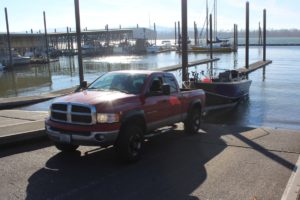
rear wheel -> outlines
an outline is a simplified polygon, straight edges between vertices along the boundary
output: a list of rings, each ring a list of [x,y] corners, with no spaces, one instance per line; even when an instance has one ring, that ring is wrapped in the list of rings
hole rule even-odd
[[[70,144],[58,143],[56,141],[54,145],[56,146],[56,148],[63,152],[75,152],[76,150],[79,146],[80,145],[74,145]]]
[[[201,125],[201,111],[198,109],[193,109],[189,114],[184,124],[184,128],[186,133],[190,134],[194,134],[198,133],[199,130]]]
[[[136,125],[127,125],[120,133],[119,137],[116,142],[115,147],[118,155],[122,160],[132,162],[139,160],[141,156],[141,152],[143,141],[143,132],[142,128]]]

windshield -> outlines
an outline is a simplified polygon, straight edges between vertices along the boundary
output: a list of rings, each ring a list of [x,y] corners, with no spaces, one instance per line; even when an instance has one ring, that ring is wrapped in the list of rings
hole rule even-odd
[[[131,94],[139,94],[146,78],[148,76],[145,74],[139,74],[123,73],[119,73],[115,72],[117,73],[107,73],[98,78],[98,79],[87,88],[87,90],[100,90],[109,91],[113,90],[114,91],[118,91]]]

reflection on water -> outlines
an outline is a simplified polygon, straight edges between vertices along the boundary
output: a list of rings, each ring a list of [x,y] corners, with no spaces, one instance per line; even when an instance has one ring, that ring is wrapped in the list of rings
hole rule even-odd
[[[282,127],[296,129],[300,129],[300,113],[299,104],[300,94],[299,90],[300,80],[300,47],[268,47],[267,58],[273,60],[273,63],[266,68],[266,78],[264,81],[262,70],[251,73],[249,77],[252,81],[250,92],[249,99],[242,102],[235,108],[225,110],[221,112],[213,113],[207,117],[207,121],[217,123],[235,124],[249,126],[259,126]],[[51,63],[48,65],[32,65],[27,67],[23,66],[17,67],[14,71],[2,72],[0,75],[0,97],[23,96],[43,93],[71,87],[79,84],[77,57],[61,57],[58,62]],[[108,71],[127,69],[149,69],[154,70],[158,68],[177,64],[181,63],[181,55],[173,52],[159,54],[141,55],[106,56],[102,57],[84,58],[83,63],[85,80],[90,82],[97,78],[101,73]],[[213,68],[213,73],[217,74],[225,69],[230,69],[243,67],[245,62],[245,49],[240,47],[238,53],[214,54],[215,57],[219,57],[221,61],[215,62]],[[250,63],[257,61],[262,59],[262,52],[260,48],[256,47],[250,47]],[[190,61],[208,58],[210,54],[189,53],[189,59]],[[193,71],[199,72],[203,70],[206,74],[211,65],[202,65],[189,68],[189,74]],[[31,110],[47,110],[50,102],[25,108]],[[181,70],[173,72],[181,83]]]

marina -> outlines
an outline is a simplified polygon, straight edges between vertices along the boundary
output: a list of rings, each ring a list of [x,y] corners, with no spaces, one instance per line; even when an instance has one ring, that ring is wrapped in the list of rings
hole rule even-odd
[[[300,200],[300,132],[299,87],[300,38],[272,39],[266,30],[274,28],[266,24],[266,11],[274,12],[272,5],[262,10],[262,31],[259,23],[258,37],[250,37],[249,2],[246,2],[245,28],[235,24],[227,34],[228,38],[219,36],[217,24],[224,23],[225,17],[218,23],[216,0],[202,5],[206,11],[206,31],[200,33],[194,21],[194,32],[188,30],[188,0],[181,0],[181,21],[175,21],[174,35],[168,38],[159,38],[155,22],[153,27],[149,13],[149,26],[111,28],[107,23],[104,29],[88,29],[79,8],[79,0],[74,0],[76,28],[50,31],[46,22],[46,12],[43,10],[44,31],[20,33],[9,32],[8,9],[4,8],[7,33],[0,33],[0,132],[0,157],[2,176],[1,196],[11,199],[41,199],[100,198],[109,199],[158,199],[267,199]],[[144,78],[146,85],[141,78],[134,84],[127,84],[121,72],[106,73],[121,70],[149,70]],[[139,153],[143,151],[143,159],[131,165],[125,165],[114,158],[116,153]],[[171,127],[161,127],[148,136],[149,113],[155,113]],[[105,142],[110,133],[116,141],[107,146],[84,146],[87,141]],[[119,88],[127,85],[141,88],[133,93]],[[49,130],[58,137],[56,143],[49,143]],[[206,32],[205,45],[200,44],[200,35]],[[154,82],[162,88],[150,94]],[[96,4],[88,8],[90,16],[97,16],[92,11]],[[115,79],[109,80],[110,74],[117,74]],[[107,84],[101,84],[100,80],[108,78]],[[153,138],[148,137],[160,131],[165,134],[158,134]],[[133,75],[132,71],[126,71],[126,77]],[[174,82],[176,90],[171,93],[171,87]],[[146,114],[143,109],[147,104],[149,109]],[[114,1],[114,7],[123,3]],[[72,153],[66,148],[74,146]],[[70,174],[80,174],[71,178]],[[102,3],[104,8],[110,5]],[[207,8],[210,3],[214,8]],[[100,6],[95,13],[100,12]]]

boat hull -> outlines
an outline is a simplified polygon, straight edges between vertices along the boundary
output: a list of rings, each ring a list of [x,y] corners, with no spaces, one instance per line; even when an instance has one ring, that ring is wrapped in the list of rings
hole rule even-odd
[[[207,100],[206,101],[208,106],[218,105],[231,103],[235,102],[248,95],[249,93],[250,86],[252,81],[250,80],[240,80],[242,81],[222,82],[214,82],[210,83],[200,82],[194,83],[194,87],[199,89],[203,89],[206,93]]]

